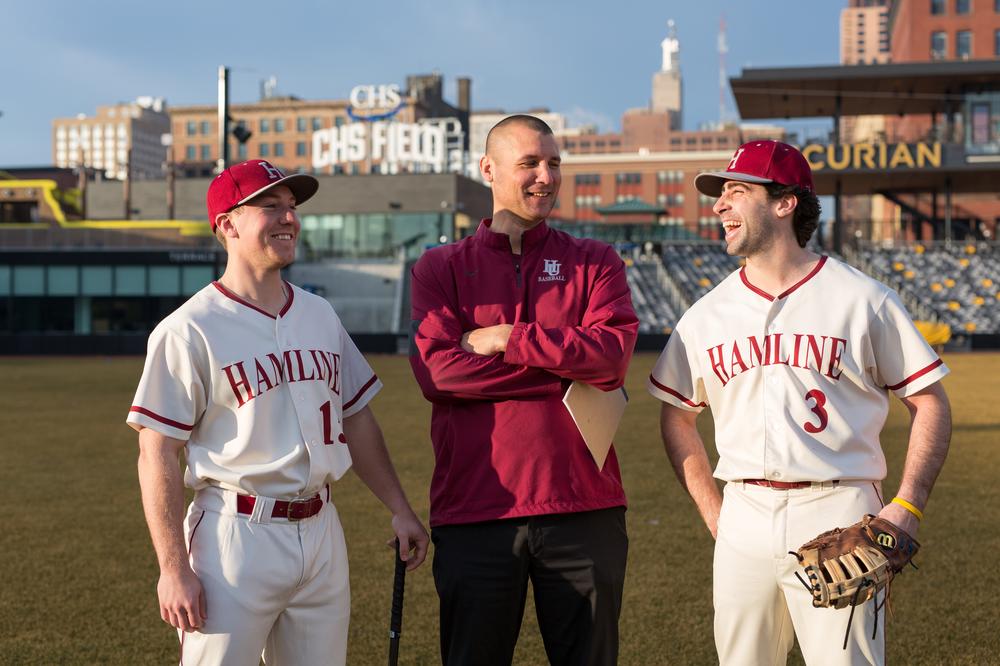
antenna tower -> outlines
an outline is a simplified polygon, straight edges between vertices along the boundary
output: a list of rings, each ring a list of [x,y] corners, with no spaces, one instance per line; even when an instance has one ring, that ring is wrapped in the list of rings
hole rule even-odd
[[[717,46],[719,62],[719,121],[720,127],[725,123],[727,118],[726,109],[726,91],[728,83],[727,81],[726,56],[728,49],[726,38],[726,30],[725,17],[723,14],[720,18]]]

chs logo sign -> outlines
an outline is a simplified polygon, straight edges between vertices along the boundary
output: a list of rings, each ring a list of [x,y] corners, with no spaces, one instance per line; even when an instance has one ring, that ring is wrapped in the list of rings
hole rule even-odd
[[[402,99],[399,86],[395,84],[369,85],[357,85],[350,92],[348,113],[351,118],[357,120],[385,120],[395,115],[406,105]]]

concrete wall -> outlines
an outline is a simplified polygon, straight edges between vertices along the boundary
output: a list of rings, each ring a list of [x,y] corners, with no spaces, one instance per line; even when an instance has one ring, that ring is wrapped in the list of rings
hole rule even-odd
[[[289,281],[324,297],[333,305],[346,329],[352,332],[381,332],[394,331],[396,323],[393,318],[399,307],[398,298],[399,282],[402,276],[403,265],[399,262],[382,260],[331,260],[310,264],[295,264],[288,269]]]
[[[299,208],[302,214],[346,213],[435,213],[443,211],[460,211],[474,218],[488,217],[492,209],[490,189],[481,184],[455,174],[402,174],[398,175],[317,175],[320,185],[318,193]],[[124,219],[124,185],[116,181],[89,182],[87,192],[88,218],[93,219]],[[165,219],[167,215],[167,186],[165,180],[132,181],[131,192],[133,219]],[[206,219],[205,196],[210,181],[206,178],[177,179],[175,187],[175,218],[180,219]]]

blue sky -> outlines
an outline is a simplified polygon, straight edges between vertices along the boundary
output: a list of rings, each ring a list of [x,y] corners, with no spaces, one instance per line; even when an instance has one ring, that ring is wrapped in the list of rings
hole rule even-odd
[[[400,0],[392,2],[349,2],[310,0],[279,2],[96,0],[85,3],[4,0],[1,13],[5,36],[0,45],[0,166],[42,165],[51,163],[51,121],[145,95],[165,97],[169,105],[214,103],[218,65],[230,66],[231,102],[256,101],[261,80],[274,75],[280,92],[308,99],[344,99],[356,83],[404,83],[406,75],[439,71],[446,79],[445,96],[454,100],[455,76],[471,76],[473,108],[522,109],[544,105],[579,122],[595,122],[606,130],[617,129],[623,110],[648,104],[652,73],[659,68],[668,19],[675,19],[681,47],[686,129],[718,118],[718,62],[716,38],[720,16],[725,16],[729,49],[726,71],[735,76],[745,67],[777,67],[834,64],[839,60],[839,13],[847,2],[788,0],[699,0],[695,2],[510,0]]]

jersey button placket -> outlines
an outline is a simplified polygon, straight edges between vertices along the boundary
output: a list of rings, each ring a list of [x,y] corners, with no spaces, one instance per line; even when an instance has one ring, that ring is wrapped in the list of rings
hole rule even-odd
[[[781,473],[775,471],[775,462],[780,460],[780,455],[772,454],[772,449],[780,447],[781,441],[780,435],[776,430],[781,424],[780,381],[775,375],[779,367],[769,364],[767,359],[763,359],[761,369],[763,426],[764,436],[764,457],[763,466],[765,478],[777,478]],[[764,329],[765,341],[771,340],[767,337],[773,334],[778,330],[777,316],[780,310],[780,301],[772,301],[771,305],[767,312]],[[766,345],[771,354],[777,353],[771,345]]]

